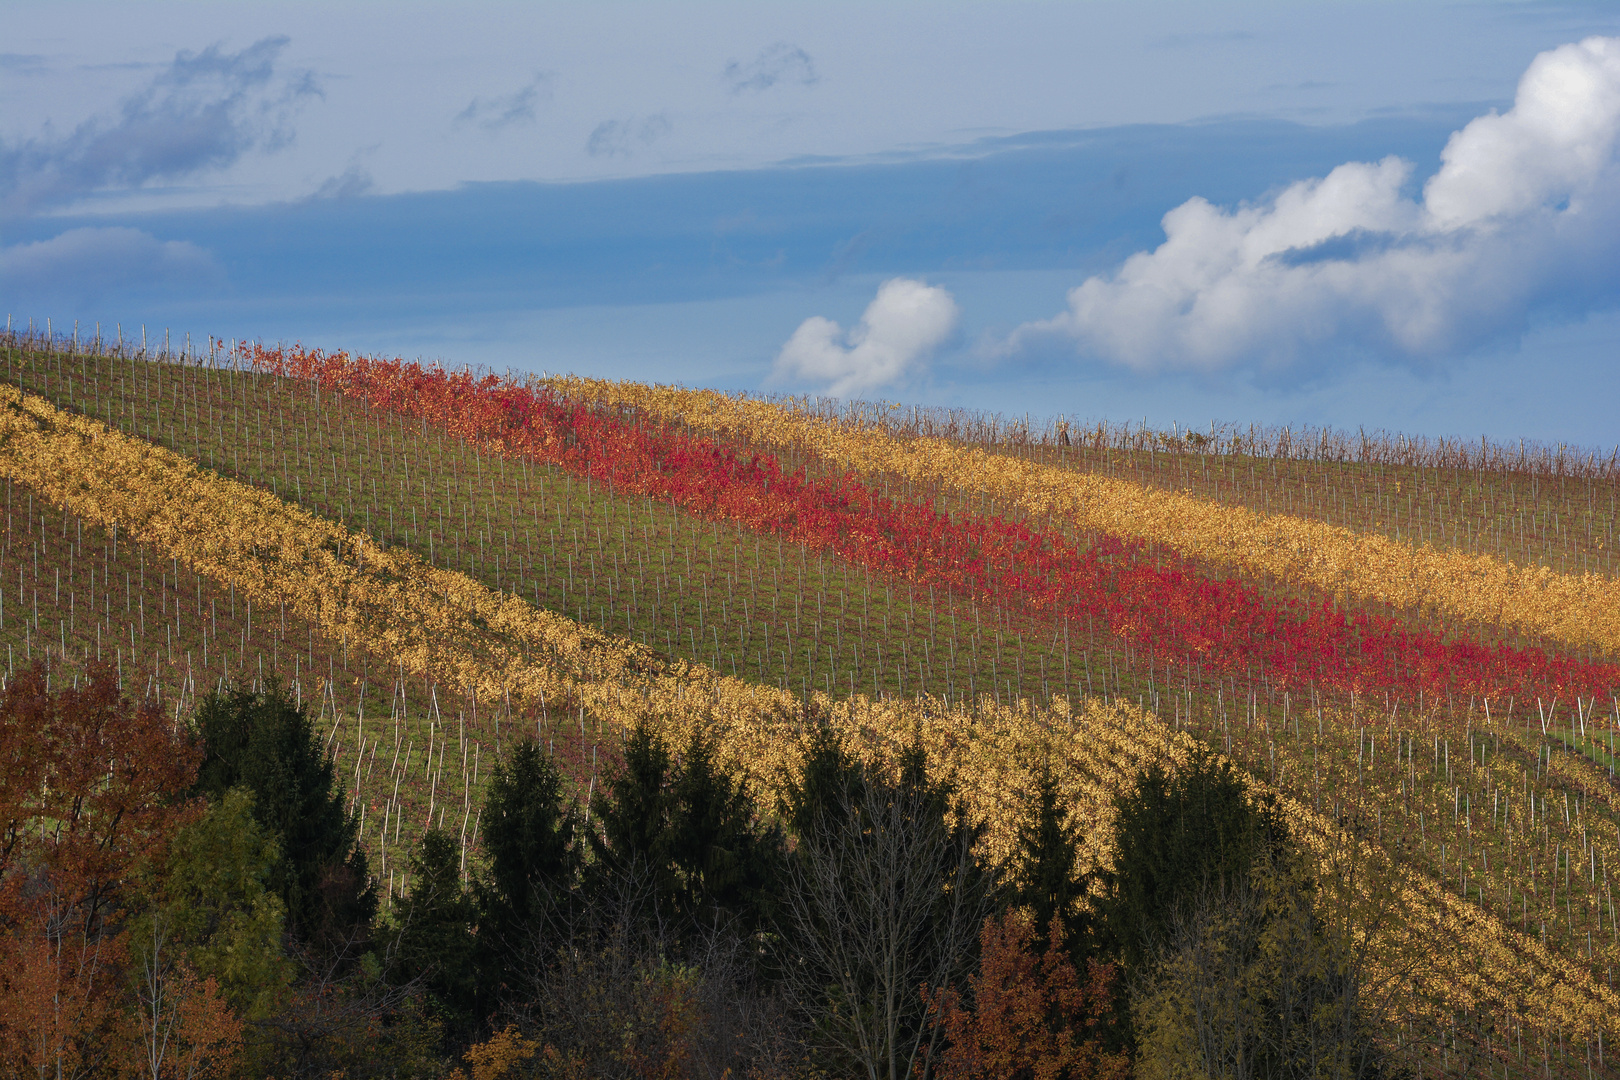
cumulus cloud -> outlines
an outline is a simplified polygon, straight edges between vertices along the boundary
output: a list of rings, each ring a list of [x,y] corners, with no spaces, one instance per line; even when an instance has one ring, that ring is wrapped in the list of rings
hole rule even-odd
[[[723,77],[733,94],[764,91],[780,84],[813,86],[818,80],[812,59],[803,49],[783,42],[779,42],[762,51],[753,61],[745,64],[733,60],[727,64]]]
[[[776,360],[774,374],[777,379],[824,383],[827,395],[844,396],[865,392],[899,381],[947,340],[956,328],[959,310],[948,290],[912,279],[896,278],[883,283],[858,324],[845,333],[837,322],[818,316],[805,320],[783,347]]]
[[[115,288],[146,288],[159,285],[198,285],[216,281],[222,276],[220,268],[209,251],[187,241],[160,240],[145,231],[127,227],[82,227],[68,230],[50,239],[0,248],[0,282],[9,294],[66,293],[88,295]]]
[[[475,97],[455,119],[455,126],[472,125],[492,131],[517,123],[534,122],[538,106],[551,100],[553,79],[549,73],[540,72],[522,87],[512,93],[491,98]]]
[[[587,140],[586,149],[589,155],[595,157],[608,157],[629,156],[639,148],[647,147],[670,132],[672,126],[666,116],[661,114],[638,119],[604,121],[596,126]]]
[[[1243,363],[1283,368],[1305,357],[1353,350],[1426,363],[1523,331],[1535,315],[1583,313],[1620,302],[1620,39],[1595,37],[1539,54],[1522,77],[1512,109],[1478,117],[1449,138],[1440,168],[1417,193],[1410,190],[1411,165],[1397,158],[1341,165],[1323,178],[1295,183],[1263,202],[1225,210],[1196,197],[1163,217],[1164,244],[1129,257],[1113,275],[1093,277],[1070,291],[1066,310],[1053,319],[1021,326],[1004,345],[1013,352],[1053,338],[1071,342],[1083,353],[1140,369],[1187,368],[1211,370]]]
[[[290,39],[272,36],[231,54],[214,45],[198,53],[182,50],[139,91],[123,100],[116,116],[95,116],[62,137],[49,132],[14,144],[0,144],[0,205],[14,214],[69,201],[92,192],[115,188],[136,188],[151,181],[174,180],[229,165],[251,150],[273,151],[287,145],[293,137],[291,120],[303,101],[321,93],[311,72],[301,71],[277,78],[275,65]]]

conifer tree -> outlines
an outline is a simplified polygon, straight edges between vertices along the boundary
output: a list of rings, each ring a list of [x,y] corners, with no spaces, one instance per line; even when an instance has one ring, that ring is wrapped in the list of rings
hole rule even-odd
[[[488,860],[488,874],[473,886],[477,902],[481,1013],[488,1016],[504,997],[519,991],[520,975],[534,962],[545,963],[548,936],[568,933],[582,861],[579,811],[563,794],[561,773],[532,740],[520,744],[494,770],[483,812],[483,847]]]
[[[231,788],[244,787],[254,794],[253,816],[277,843],[282,858],[272,883],[283,901],[289,930],[296,939],[331,953],[352,951],[366,936],[378,902],[363,850],[357,846],[358,815],[347,810],[330,755],[326,753],[305,711],[273,681],[261,692],[240,689],[210,695],[199,706],[194,722],[207,750],[198,775],[195,791],[218,803]]]
[[[543,755],[532,739],[516,746],[509,760],[498,764],[492,776],[483,814],[483,847],[489,861],[489,875],[480,885],[483,907],[500,922],[513,927],[525,925],[567,894],[574,885],[582,863],[577,837],[581,826],[578,810],[564,799],[561,774],[552,760]]]
[[[589,837],[594,857],[587,883],[590,893],[598,899],[622,892],[637,899],[651,897],[655,910],[666,911],[677,888],[670,852],[670,755],[663,741],[647,726],[639,723],[631,732],[623,749],[622,765],[609,776],[591,810],[598,825]]]
[[[1138,965],[1163,942],[1174,917],[1205,890],[1237,887],[1245,883],[1257,858],[1281,854],[1287,847],[1286,830],[1274,806],[1251,803],[1244,785],[1230,765],[1202,749],[1172,775],[1156,762],[1144,770],[1131,790],[1116,797],[1115,867],[1105,880],[1108,895],[1101,906],[1107,931],[1128,966]]]
[[[686,747],[679,774],[671,788],[670,855],[680,874],[682,884],[676,899],[683,917],[695,927],[713,927],[735,919],[735,928],[748,933],[766,924],[781,875],[783,842],[779,830],[757,823],[754,804],[743,782],[726,775],[715,762],[712,745],[697,734]]]
[[[789,787],[782,810],[794,835],[804,839],[819,830],[840,827],[846,820],[857,799],[858,790],[863,781],[863,771],[844,749],[836,733],[827,724],[818,724],[812,731],[804,756],[800,783]]]
[[[411,892],[397,903],[399,981],[421,980],[450,1041],[460,1044],[477,1037],[479,983],[474,951],[475,905],[460,877],[460,853],[458,843],[442,830],[429,829],[410,860]]]
[[[1090,915],[1080,903],[1088,889],[1088,877],[1080,872],[1077,865],[1081,839],[1078,829],[1068,824],[1061,790],[1049,764],[1043,762],[1025,818],[1018,828],[1018,855],[1012,883],[1014,904],[1031,909],[1035,933],[1043,940],[1049,936],[1053,918],[1059,919],[1066,948],[1074,960],[1081,959],[1088,933]]]
[[[698,734],[684,748],[678,768],[664,743],[644,725],[638,725],[626,744],[623,767],[610,779],[606,795],[596,809],[601,829],[590,838],[596,855],[592,886],[599,896],[633,881],[654,912],[679,934],[728,922],[746,933],[763,925],[781,866],[781,833],[758,822],[754,804],[743,783],[726,775],[714,760],[712,746]]]

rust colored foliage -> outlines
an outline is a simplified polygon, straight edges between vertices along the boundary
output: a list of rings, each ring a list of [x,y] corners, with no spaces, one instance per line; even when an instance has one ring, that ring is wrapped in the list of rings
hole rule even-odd
[[[83,686],[50,691],[45,671],[39,665],[14,677],[0,696],[0,1063],[0,1075],[102,1076],[126,1059],[139,1039],[139,1025],[128,1009],[127,909],[138,869],[159,859],[171,834],[201,810],[179,797],[192,783],[198,760],[196,748],[155,708],[136,708],[120,696],[113,671],[102,665]]]
[[[1114,965],[1089,959],[1084,981],[1063,946],[1061,922],[1054,918],[1044,952],[1035,952],[1039,939],[1028,911],[1010,910],[999,919],[987,919],[981,931],[980,974],[969,978],[972,1004],[966,1006],[953,988],[933,996],[924,988],[932,1020],[944,1029],[949,1045],[936,1063],[935,1075],[946,1080],[1121,1080],[1130,1075],[1130,1061],[1124,1053],[1108,1053],[1104,1046],[1117,972]]]
[[[539,1043],[523,1039],[514,1025],[508,1025],[503,1031],[494,1035],[486,1042],[473,1045],[466,1051],[463,1060],[471,1069],[471,1080],[501,1080],[534,1056]],[[450,1075],[450,1080],[468,1080],[467,1073],[458,1066]]]

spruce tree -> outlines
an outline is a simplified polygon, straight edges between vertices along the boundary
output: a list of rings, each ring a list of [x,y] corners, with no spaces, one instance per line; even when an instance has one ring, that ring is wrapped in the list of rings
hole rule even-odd
[[[594,808],[600,827],[591,837],[595,858],[589,883],[595,897],[641,896],[645,915],[656,913],[677,936],[724,923],[746,933],[763,925],[780,875],[782,843],[781,833],[758,822],[756,810],[744,784],[726,775],[714,760],[712,746],[698,734],[685,746],[677,769],[664,742],[644,725],[638,725],[626,743],[623,766],[609,779],[605,796]]]
[[[1156,762],[1140,774],[1133,789],[1115,798],[1116,823],[1114,868],[1106,878],[1107,896],[1103,908],[1108,933],[1128,965],[1140,964],[1163,940],[1174,916],[1206,889],[1232,889],[1245,883],[1257,858],[1283,854],[1289,842],[1279,814],[1269,803],[1251,803],[1243,782],[1228,763],[1201,749],[1172,775]]]
[[[608,778],[591,808],[598,827],[588,835],[594,856],[586,884],[596,902],[615,896],[631,901],[631,907],[641,908],[649,897],[656,909],[667,912],[678,886],[670,856],[670,755],[663,741],[646,724],[636,724],[624,746],[622,763]]]
[[[710,927],[733,920],[738,931],[751,932],[767,923],[781,875],[782,838],[779,830],[757,823],[754,804],[744,783],[725,774],[715,763],[712,744],[695,734],[683,753],[680,771],[671,788],[669,854],[680,874],[681,884],[675,900],[683,918],[695,927]]]
[[[294,938],[333,954],[351,951],[365,939],[378,902],[364,851],[357,846],[358,815],[348,810],[330,758],[322,746],[305,711],[273,681],[261,692],[234,690],[210,695],[199,706],[194,723],[207,751],[193,791],[217,804],[231,788],[241,787],[253,792],[253,818],[273,837],[282,855],[272,883],[284,903],[288,928]]]
[[[1078,829],[1067,824],[1065,804],[1057,781],[1048,763],[1043,763],[1023,821],[1017,830],[1018,854],[1012,883],[1014,903],[1032,910],[1035,933],[1043,940],[1049,936],[1052,919],[1059,918],[1071,958],[1080,960],[1088,933],[1089,916],[1080,902],[1088,890],[1089,880],[1077,867],[1081,839]]]
[[[542,754],[532,739],[516,746],[509,760],[497,765],[490,782],[482,818],[483,847],[489,862],[489,875],[480,885],[483,908],[511,927],[525,926],[567,896],[574,885],[582,862],[577,840],[580,827],[580,813],[564,799],[561,775],[554,762]]]
[[[440,829],[428,829],[409,862],[411,889],[396,905],[399,933],[397,941],[399,964],[395,977],[401,981],[420,980],[442,1024],[447,1043],[458,1046],[477,1037],[479,983],[474,952],[475,903],[461,881],[460,852],[456,841]]]
[[[491,1012],[502,998],[516,991],[526,964],[545,961],[547,933],[566,934],[582,862],[579,840],[580,813],[563,794],[561,773],[532,740],[520,744],[494,769],[482,816],[482,836],[489,874],[475,885],[479,919],[478,945],[483,1013]]]
[[[788,789],[782,812],[795,836],[805,838],[822,829],[838,829],[846,821],[863,782],[863,772],[859,764],[847,754],[836,733],[828,725],[820,724],[813,728],[804,753],[800,782]]]

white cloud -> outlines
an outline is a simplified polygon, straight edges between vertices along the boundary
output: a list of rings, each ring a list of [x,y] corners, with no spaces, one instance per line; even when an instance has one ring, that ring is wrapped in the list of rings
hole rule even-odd
[[[1397,158],[1341,165],[1324,178],[1298,182],[1262,203],[1225,210],[1196,197],[1164,215],[1164,244],[1129,257],[1113,275],[1093,277],[1070,291],[1064,313],[1017,329],[1003,347],[1014,352],[1047,337],[1071,340],[1082,353],[1140,369],[1181,368],[1213,369],[1245,363],[1282,367],[1314,352],[1329,354],[1347,348],[1420,361],[1456,354],[1496,337],[1521,333],[1535,314],[1584,312],[1620,303],[1620,39],[1595,37],[1539,54],[1521,78],[1512,110],[1478,117],[1449,138],[1440,168],[1415,198],[1407,189],[1412,166]]]
[[[896,278],[883,283],[858,324],[845,334],[837,322],[818,316],[805,320],[783,347],[775,363],[776,378],[825,383],[826,394],[846,397],[897,382],[952,336],[958,320],[958,308],[948,290],[912,279]]]
[[[74,228],[46,240],[0,248],[0,282],[10,294],[69,291],[87,295],[109,288],[142,287],[163,284],[200,284],[218,280],[221,270],[209,251],[187,241],[162,241],[143,231],[126,227]]]

